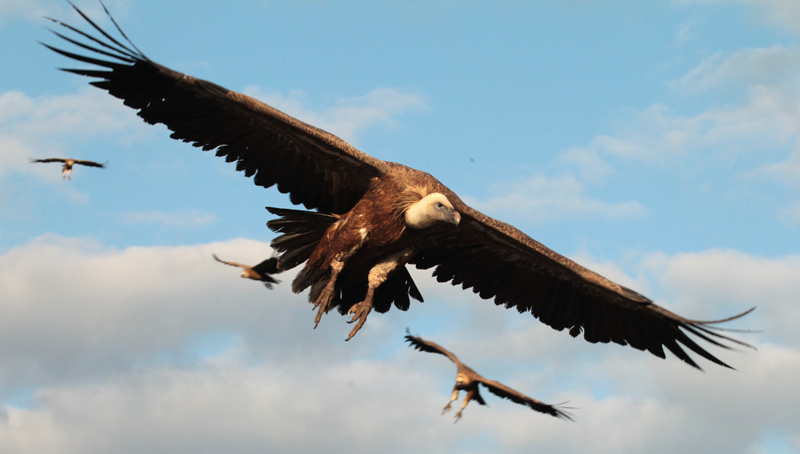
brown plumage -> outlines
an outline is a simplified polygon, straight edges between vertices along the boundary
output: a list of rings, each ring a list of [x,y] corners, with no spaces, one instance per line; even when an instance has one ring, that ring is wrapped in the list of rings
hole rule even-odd
[[[72,159],[68,158],[48,158],[46,159],[31,159],[30,163],[43,163],[58,162],[63,163],[62,172],[62,179],[71,179],[72,166],[76,164],[92,167],[105,168],[107,163],[98,163],[93,161]]]
[[[277,258],[274,257],[263,261],[256,265],[252,266],[242,264],[234,262],[224,261],[220,259],[214,254],[212,254],[213,258],[217,261],[224,264],[242,268],[242,272],[241,277],[263,282],[266,287],[271,289],[273,284],[277,284],[279,281],[270,276],[279,272],[277,265]]]
[[[461,408],[455,415],[455,423],[460,419],[465,408],[471,400],[475,400],[481,405],[486,405],[479,391],[478,385],[484,385],[491,393],[519,404],[527,406],[536,411],[567,420],[572,420],[572,416],[557,405],[549,405],[527,396],[499,382],[487,379],[464,364],[450,351],[433,342],[414,336],[407,330],[406,340],[416,349],[421,351],[441,354],[448,357],[457,367],[457,376],[450,402],[444,408],[442,414],[450,410],[452,402],[456,400],[460,391],[466,391],[467,393]]]
[[[122,38],[115,39],[75,8],[81,16],[103,36],[96,37],[53,19],[56,24],[82,37],[84,42],[56,34],[79,48],[99,54],[96,58],[47,46],[58,54],[100,68],[64,70],[97,79],[90,83],[121,99],[149,124],[162,123],[173,131],[171,137],[217,153],[265,188],[277,185],[279,192],[288,193],[291,201],[319,213],[285,210],[269,227],[284,233],[272,243],[280,253],[278,270],[286,270],[305,262],[292,287],[296,293],[310,287],[309,300],[318,308],[316,323],[332,307],[350,315],[356,324],[348,339],[357,333],[373,308],[408,307],[409,297],[423,300],[405,265],[432,270],[438,282],[451,282],[519,313],[527,312],[558,331],[567,329],[573,337],[582,333],[588,342],[616,342],[665,358],[664,347],[693,367],[698,367],[685,348],[719,365],[729,367],[694,341],[690,334],[717,347],[730,348],[721,341],[747,345],[719,333],[712,324],[734,319],[748,312],[719,321],[697,321],[681,317],[657,305],[644,296],[607,279],[550,250],[512,226],[489,217],[464,204],[458,196],[429,174],[399,164],[382,161],[359,151],[336,136],[291,117],[255,99],[159,65],[140,52],[114,23]]]

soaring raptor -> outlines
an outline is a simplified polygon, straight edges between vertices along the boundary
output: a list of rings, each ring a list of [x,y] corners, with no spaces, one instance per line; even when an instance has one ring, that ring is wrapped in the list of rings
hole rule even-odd
[[[416,349],[421,351],[441,354],[448,357],[457,367],[457,375],[451,399],[444,408],[442,414],[450,410],[453,401],[457,399],[460,391],[466,391],[467,393],[460,410],[455,414],[455,423],[461,418],[463,411],[470,401],[474,400],[481,405],[486,405],[479,391],[479,385],[486,387],[490,392],[500,397],[508,399],[516,403],[527,406],[536,411],[567,420],[572,420],[572,416],[557,405],[546,404],[523,394],[499,382],[485,378],[464,364],[450,351],[433,342],[414,336],[407,330],[406,340]]]
[[[582,335],[589,342],[614,342],[665,357],[664,348],[694,367],[698,367],[686,349],[722,366],[728,366],[696,342],[697,338],[717,347],[729,348],[724,341],[746,345],[720,333],[713,324],[741,317],[744,313],[718,321],[695,321],[670,312],[639,293],[611,281],[554,252],[512,226],[485,215],[465,204],[459,197],[430,174],[396,163],[379,160],[358,150],[336,136],[298,120],[251,97],[164,67],[145,56],[110,18],[120,36],[115,38],[75,7],[88,25],[88,32],[53,19],[63,33],[53,32],[79,49],[72,52],[44,44],[63,56],[93,67],[65,71],[89,77],[93,85],[119,98],[149,124],[163,123],[173,132],[170,136],[223,157],[258,185],[288,193],[291,202],[316,211],[269,209],[280,217],[267,224],[281,234],[272,245],[280,252],[277,267],[281,272],[305,263],[291,287],[295,293],[310,288],[309,299],[318,310],[315,323],[334,306],[356,323],[348,338],[352,338],[362,326],[373,308],[384,313],[393,305],[405,311],[411,299],[423,300],[406,266],[432,270],[437,280],[460,286],[507,308],[529,313],[558,331],[566,329],[573,336]]]
[[[31,163],[43,163],[58,162],[63,163],[62,172],[62,179],[71,179],[71,173],[74,165],[77,164],[92,167],[105,168],[106,163],[99,163],[87,160],[79,160],[67,158],[48,158],[46,159],[31,159]]]
[[[277,262],[277,258],[269,258],[255,265],[251,266],[235,262],[224,261],[220,259],[214,254],[212,254],[213,258],[219,262],[231,266],[242,268],[242,272],[241,277],[263,282],[266,287],[271,289],[273,284],[277,284],[279,282],[273,278],[271,274],[276,274],[280,271],[276,268]]]

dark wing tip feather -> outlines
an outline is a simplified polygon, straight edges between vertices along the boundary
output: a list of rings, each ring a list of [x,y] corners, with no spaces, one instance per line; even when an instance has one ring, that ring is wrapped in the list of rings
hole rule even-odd
[[[702,371],[701,367],[691,360],[681,346],[685,347],[713,363],[732,370],[737,370],[715,356],[697,343],[686,334],[689,333],[714,346],[722,349],[739,351],[724,343],[725,342],[756,350],[754,346],[743,341],[718,333],[721,332],[737,332],[742,333],[755,331],[749,330],[740,330],[720,327],[711,325],[732,321],[741,318],[755,310],[755,306],[739,314],[721,319],[704,321],[690,320],[679,316],[660,307],[655,306],[659,312],[665,315],[675,323],[674,335],[672,339],[672,346],[668,342],[664,343],[675,355],[688,364]]]
[[[552,405],[539,401],[521,393],[501,383],[481,376],[478,381],[492,393],[502,398],[511,400],[511,401],[528,407],[535,411],[553,416],[562,419],[573,421],[572,415],[567,411],[575,408],[562,406],[568,402]]]
[[[579,408],[575,407],[569,407],[564,405],[568,403],[567,401],[561,403],[557,404],[550,405],[553,413],[547,413],[560,419],[563,419],[567,421],[574,422],[574,416],[566,410],[575,410]]]

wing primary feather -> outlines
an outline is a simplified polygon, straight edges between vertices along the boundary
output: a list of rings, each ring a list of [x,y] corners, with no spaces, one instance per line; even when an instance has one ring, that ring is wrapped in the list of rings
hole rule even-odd
[[[141,52],[133,42],[127,36],[122,29],[117,23],[111,14],[102,0],[99,0],[107,16],[120,34],[133,48],[139,55],[146,59],[146,57],[143,52]]]
[[[122,48],[117,48],[103,41],[66,23],[60,21],[49,17],[44,17],[47,19],[101,46],[114,52],[120,55],[110,55],[95,47],[84,44],[81,44],[58,33],[51,29],[50,31],[67,40],[82,47],[92,51],[112,56],[121,60],[132,62],[138,60],[141,56],[122,46]]]
[[[66,36],[54,30],[50,29],[50,31],[59,37],[79,47],[104,55],[113,58],[125,61],[132,63],[137,60],[133,57],[129,56],[128,54],[122,53],[117,50],[112,48],[116,52],[109,52],[81,42]],[[103,44],[102,42],[99,44]]]
[[[70,1],[69,4],[96,30],[113,43],[133,54],[136,53],[110,35],[100,27]],[[123,33],[111,16],[102,1],[101,2],[106,13],[122,36],[127,40],[127,36]],[[87,35],[84,35],[95,41],[108,47],[109,46]],[[139,57],[147,58],[139,51]]]

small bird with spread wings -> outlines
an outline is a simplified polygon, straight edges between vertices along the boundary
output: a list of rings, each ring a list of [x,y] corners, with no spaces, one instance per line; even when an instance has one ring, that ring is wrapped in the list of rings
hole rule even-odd
[[[443,414],[451,409],[451,403],[458,398],[459,392],[463,390],[467,392],[461,408],[455,415],[455,423],[460,419],[465,408],[471,400],[475,400],[481,405],[487,405],[479,393],[478,384],[485,386],[491,393],[519,404],[527,406],[538,412],[545,413],[563,419],[572,421],[571,415],[558,406],[546,404],[523,394],[499,382],[485,378],[464,364],[452,353],[436,343],[414,336],[407,330],[406,341],[420,351],[443,354],[456,364],[458,370],[451,400],[443,409]]]
[[[234,262],[224,261],[220,259],[214,254],[212,254],[215,260],[221,263],[228,265],[242,268],[243,270],[241,277],[263,282],[266,287],[271,289],[273,284],[280,282],[270,276],[277,273],[277,258],[273,257],[265,260],[256,265],[252,266],[242,264]]]
[[[87,160],[80,160],[68,158],[49,158],[45,159],[31,159],[31,163],[43,163],[58,162],[63,163],[62,172],[63,176],[62,179],[71,179],[71,173],[74,165],[76,164],[93,167],[105,168],[107,163],[99,163]]]

